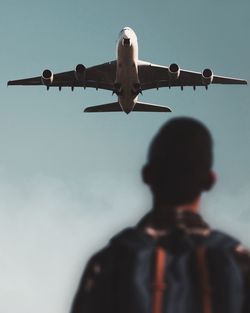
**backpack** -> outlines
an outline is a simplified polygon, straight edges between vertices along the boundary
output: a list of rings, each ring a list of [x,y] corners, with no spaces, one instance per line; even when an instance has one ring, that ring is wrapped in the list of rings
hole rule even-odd
[[[129,229],[124,231],[110,241],[114,253],[113,274],[115,312],[124,313],[162,313],[166,312],[177,313],[210,313],[214,312],[227,313],[240,313],[243,305],[243,281],[241,272],[232,253],[233,248],[240,244],[237,240],[221,232],[213,231],[207,236],[191,235],[180,229],[175,229],[165,236],[157,240],[145,234],[141,229]]]
[[[244,300],[244,290],[242,273],[231,251],[240,243],[233,238],[221,232],[211,231],[208,236],[196,235],[191,235],[180,229],[174,229],[166,236],[156,239],[146,234],[144,230],[139,227],[126,229],[111,239],[110,244],[91,259],[86,269],[73,305],[71,313],[215,313],[241,313]]]

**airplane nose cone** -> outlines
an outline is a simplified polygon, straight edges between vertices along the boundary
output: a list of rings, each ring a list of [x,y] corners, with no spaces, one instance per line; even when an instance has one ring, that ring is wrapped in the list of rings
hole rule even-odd
[[[129,27],[127,26],[123,28],[122,31],[124,32],[128,31],[129,32],[133,30]]]
[[[123,33],[123,38],[130,39],[132,35],[132,33],[130,29],[125,29]]]

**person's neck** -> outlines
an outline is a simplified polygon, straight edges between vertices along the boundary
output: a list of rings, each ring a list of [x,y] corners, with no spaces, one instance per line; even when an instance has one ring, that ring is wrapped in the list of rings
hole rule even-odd
[[[189,203],[184,204],[175,206],[172,205],[172,206],[163,201],[159,199],[155,198],[153,202],[153,211],[164,215],[165,212],[175,211],[180,212],[184,212],[199,213],[200,209],[200,207],[201,197],[199,196],[193,201]]]

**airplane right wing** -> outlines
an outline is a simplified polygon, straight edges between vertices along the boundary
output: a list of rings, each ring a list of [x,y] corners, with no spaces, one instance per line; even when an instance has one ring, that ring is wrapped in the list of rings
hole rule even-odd
[[[141,85],[141,89],[144,90],[155,88],[166,87],[175,87],[194,86],[192,87],[201,86],[207,86],[211,83],[212,84],[247,84],[246,80],[228,77],[218,76],[214,75],[210,69],[205,69],[202,73],[180,69],[177,64],[171,64],[169,68],[164,66],[148,63],[150,62],[140,61],[138,63],[138,72],[139,78]]]
[[[82,64],[78,64],[75,69],[75,70],[53,74],[50,70],[45,70],[41,76],[33,77],[31,78],[8,81],[8,85],[44,85],[48,87],[72,87],[70,88],[79,87],[90,87],[98,89],[103,89],[112,90],[114,89],[113,85],[115,80],[116,70],[116,61],[112,61],[105,63],[87,68],[85,68]]]

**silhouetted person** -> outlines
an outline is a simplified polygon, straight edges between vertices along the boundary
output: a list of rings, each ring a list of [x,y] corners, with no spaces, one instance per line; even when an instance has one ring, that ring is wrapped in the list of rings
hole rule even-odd
[[[213,158],[212,153],[212,140],[209,132],[203,124],[191,118],[178,118],[171,120],[163,126],[153,140],[149,150],[147,163],[142,170],[142,176],[145,183],[150,187],[153,197],[153,208],[135,227],[126,229],[111,239],[109,245],[92,257],[88,263],[72,306],[72,313],[161,313],[165,312],[174,313],[237,313],[250,312],[250,257],[248,252],[240,245],[239,241],[221,232],[212,230],[199,214],[200,200],[202,192],[210,190],[215,181],[215,175],[212,169]]]

